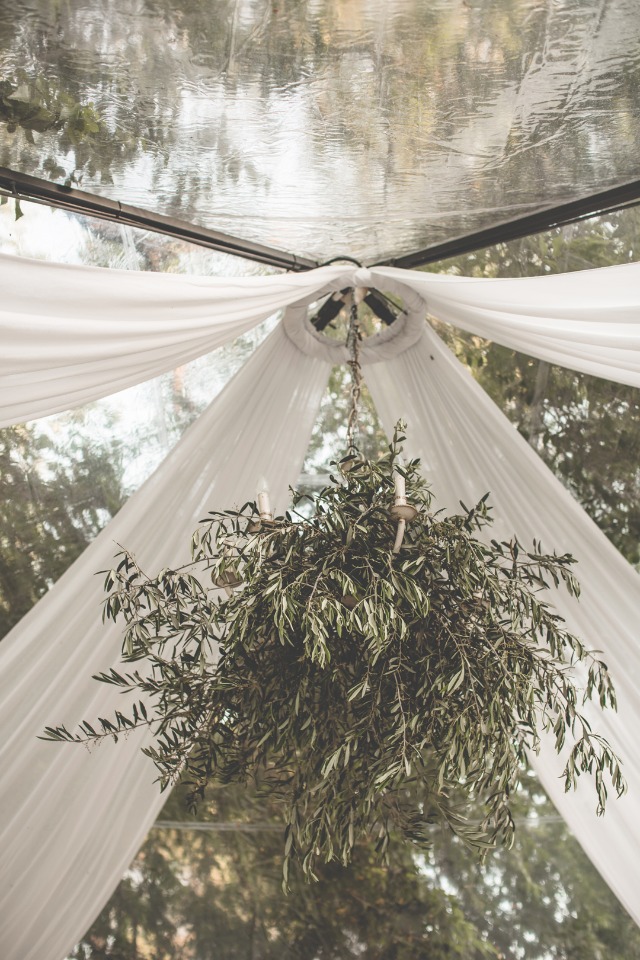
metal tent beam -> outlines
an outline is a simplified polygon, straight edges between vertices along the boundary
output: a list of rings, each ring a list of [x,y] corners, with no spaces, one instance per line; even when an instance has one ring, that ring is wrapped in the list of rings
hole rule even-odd
[[[594,216],[614,212],[623,208],[640,204],[640,179],[636,179],[588,196],[494,225],[494,226],[427,247],[414,253],[380,261],[376,265],[392,266],[410,269],[464,254],[480,249],[545,231]]]
[[[286,270],[303,271],[320,265],[317,261],[265,245],[255,243],[177,219],[0,167],[0,194],[30,201],[43,203],[73,212],[127,225],[173,237],[184,241]],[[507,241],[517,239],[594,216],[614,212],[623,208],[640,204],[640,178],[597,193],[511,220],[402,256],[378,261],[376,265],[410,268],[426,265]]]
[[[287,270],[299,271],[317,267],[317,262],[268,246],[251,242],[181,220],[165,216],[86,192],[0,167],[0,193],[11,197],[42,203],[73,212],[123,224],[162,234],[204,247]]]

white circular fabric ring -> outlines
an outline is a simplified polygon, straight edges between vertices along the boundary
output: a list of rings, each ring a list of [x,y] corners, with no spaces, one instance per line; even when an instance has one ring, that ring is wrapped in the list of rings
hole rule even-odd
[[[374,335],[362,340],[360,350],[360,361],[363,366],[388,360],[402,353],[420,340],[424,331],[426,311],[426,302],[409,288],[381,277],[383,288],[401,296],[406,305],[406,312],[400,313],[392,325],[385,327]],[[314,327],[308,314],[309,298],[286,308],[283,319],[283,329],[290,340],[305,354],[325,361],[333,365],[345,363],[351,359],[346,344],[332,340]],[[340,279],[314,296],[314,301],[327,293],[342,289],[347,286],[359,286],[374,287],[372,271],[362,268]]]

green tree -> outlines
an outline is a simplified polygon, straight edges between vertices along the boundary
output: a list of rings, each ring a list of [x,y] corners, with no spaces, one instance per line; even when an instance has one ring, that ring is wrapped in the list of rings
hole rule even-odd
[[[455,897],[464,914],[504,957],[528,960],[600,960],[638,960],[640,956],[640,930],[622,908],[572,836],[541,789],[534,774],[530,772],[523,780],[516,802],[516,834],[513,850],[495,850],[484,864],[473,861],[455,840],[441,833],[434,834],[434,848],[430,861],[432,881],[447,888]]]
[[[40,72],[21,69],[0,76],[0,119],[5,125],[5,135],[24,139],[25,145],[35,148],[37,137],[49,142],[48,148],[40,154],[38,163],[28,163],[29,170],[55,180],[63,180],[69,186],[80,183],[85,172],[91,178],[98,176],[102,182],[112,183],[110,168],[114,160],[133,155],[138,147],[135,138],[117,138],[91,101],[77,98],[57,80],[46,77]]]
[[[281,892],[282,835],[280,829],[249,832],[238,829],[214,833],[165,829],[152,831],[118,892],[74,951],[72,957],[169,960],[213,960],[216,956],[231,960],[338,960],[360,956],[373,960],[498,960],[498,953],[461,910],[455,897],[434,885],[406,845],[392,844],[388,866],[381,866],[372,845],[359,845],[349,868],[334,864],[319,867],[319,883],[306,884],[299,875],[292,877],[291,893],[286,897]],[[256,795],[234,787],[209,791],[208,817],[219,821],[278,822],[279,809]],[[180,818],[182,811],[177,793],[169,800],[163,816]]]
[[[307,884],[294,873],[287,898],[280,890],[282,838],[279,809],[253,793],[234,787],[210,789],[201,820],[233,828],[214,832],[165,828],[152,830],[117,892],[73,952],[73,957],[128,960],[214,960],[217,956],[230,960],[340,960],[355,955],[370,960],[550,960],[639,960],[640,931],[617,902],[557,815],[531,774],[517,797],[518,825],[514,849],[494,851],[482,865],[448,834],[434,826],[432,853],[420,858],[404,844],[391,841],[388,866],[381,865],[371,843],[356,846],[351,866],[321,865],[318,884]],[[161,817],[170,823],[186,817],[178,790],[169,799]]]
[[[69,415],[64,439],[36,425],[19,425],[0,430],[0,636],[4,635],[31,607],[76,558],[122,504],[120,455],[117,444],[98,446],[82,426],[82,415]]]
[[[440,323],[435,324],[438,331],[474,376],[627,559],[637,565],[640,559],[640,390],[545,363]],[[490,248],[447,261],[429,269],[469,276],[486,277],[534,276],[609,265],[635,258],[639,249],[640,212],[635,209]]]

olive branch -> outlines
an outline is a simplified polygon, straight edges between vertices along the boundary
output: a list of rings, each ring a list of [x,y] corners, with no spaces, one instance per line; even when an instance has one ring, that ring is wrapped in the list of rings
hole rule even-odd
[[[272,521],[261,520],[254,502],[235,510],[211,512],[192,538],[190,563],[149,576],[123,547],[116,568],[106,572],[104,618],[124,623],[122,658],[133,670],[111,670],[95,678],[140,696],[129,711],[81,723],[75,733],[64,726],[47,727],[44,739],[92,743],[148,725],[155,741],[143,750],[156,765],[162,790],[180,780],[194,809],[209,783],[251,782],[281,801],[284,824],[284,884],[293,859],[312,877],[316,859],[348,861],[358,839],[373,837],[383,857],[392,832],[426,847],[431,823],[441,821],[476,851],[514,840],[511,800],[530,751],[539,750],[541,731],[551,732],[558,752],[571,743],[563,775],[569,791],[583,772],[594,775],[598,813],[604,812],[609,781],[619,796],[626,789],[618,759],[606,740],[592,730],[580,707],[595,696],[601,707],[615,707],[615,695],[606,666],[569,631],[549,600],[551,586],[580,595],[570,554],[545,554],[537,541],[528,551],[515,539],[499,542],[486,536],[491,520],[488,497],[452,516],[432,510],[432,496],[416,461],[400,461],[403,424],[399,424],[387,454],[375,462],[357,458],[351,450],[325,489],[312,499],[313,513],[301,509],[305,497],[293,491],[292,511]],[[407,498],[419,509],[397,554],[392,551],[397,524],[391,511],[396,473],[405,477]]]

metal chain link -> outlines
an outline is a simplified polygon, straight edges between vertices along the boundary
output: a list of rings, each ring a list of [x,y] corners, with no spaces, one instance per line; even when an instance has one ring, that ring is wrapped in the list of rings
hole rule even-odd
[[[350,396],[350,410],[347,425],[347,442],[349,454],[357,453],[357,438],[362,376],[359,358],[360,342],[362,337],[358,319],[358,308],[352,291],[352,300],[350,310],[350,318],[346,344],[351,359],[347,362],[351,372],[352,380]]]

